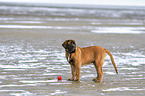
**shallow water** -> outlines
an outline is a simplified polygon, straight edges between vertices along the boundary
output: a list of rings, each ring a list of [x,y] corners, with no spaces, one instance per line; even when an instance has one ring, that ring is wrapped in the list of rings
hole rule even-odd
[[[145,92],[145,50],[144,17],[145,13],[144,8],[136,8],[138,9],[130,8],[125,9],[123,8],[114,9],[110,8],[109,9],[101,8],[73,8],[71,7],[67,9],[64,7],[49,6],[23,5],[4,4],[0,6],[1,13],[0,18],[0,82],[0,94],[6,96],[8,95],[13,96],[22,96],[20,95],[33,96],[37,95],[40,96],[51,96],[49,95],[56,96],[96,96],[94,95],[121,96],[126,95],[126,94],[134,96],[138,95],[140,96],[144,96]],[[82,47],[87,46],[96,45],[101,46],[111,51],[120,74],[116,74],[112,64],[108,55],[105,60],[103,67],[104,74],[102,83],[96,83],[91,80],[96,77],[95,69],[93,65],[82,66],[81,73],[81,82],[75,82],[67,81],[67,79],[71,77],[70,67],[65,58],[64,50],[61,45],[65,39],[75,39],[78,46]],[[62,80],[60,81],[57,80],[57,76],[62,76]],[[96,34],[98,30],[99,34]],[[120,31],[123,29],[123,32]]]
[[[119,72],[118,76],[117,74],[116,74],[112,64],[108,55],[107,56],[103,67],[104,75],[103,79],[103,83],[96,83],[91,80],[96,76],[96,74],[95,69],[93,65],[82,66],[81,75],[81,82],[71,82],[66,80],[71,76],[70,69],[70,67],[65,58],[64,50],[59,48],[59,47],[44,45],[40,42],[36,42],[39,43],[41,47],[40,49],[34,48],[38,46],[33,46],[33,43],[29,44],[25,44],[25,46],[21,41],[21,44],[17,43],[12,44],[14,43],[9,44],[3,43],[3,44],[0,49],[0,60],[1,66],[0,64],[1,69],[0,78],[1,79],[0,84],[1,91],[0,92],[3,95],[39,95],[81,95],[92,95],[90,96],[97,95],[125,95],[126,93],[130,95],[142,95],[144,94],[145,86],[144,88],[145,80],[145,74],[144,70],[145,60],[145,56],[141,53],[136,51],[134,52],[123,53],[119,52],[113,52],[113,55],[117,65]],[[63,79],[60,81],[57,80],[57,76],[62,76]],[[46,49],[42,46],[47,46],[47,48]]]

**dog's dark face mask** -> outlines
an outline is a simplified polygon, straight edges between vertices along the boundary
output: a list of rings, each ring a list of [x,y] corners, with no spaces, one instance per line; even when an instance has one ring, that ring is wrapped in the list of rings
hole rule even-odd
[[[61,45],[65,48],[66,52],[67,52],[71,54],[71,53],[75,53],[76,49],[76,44],[74,40],[67,40]]]
[[[75,53],[76,49],[76,45],[74,44],[69,43],[68,46],[68,52],[71,53]]]

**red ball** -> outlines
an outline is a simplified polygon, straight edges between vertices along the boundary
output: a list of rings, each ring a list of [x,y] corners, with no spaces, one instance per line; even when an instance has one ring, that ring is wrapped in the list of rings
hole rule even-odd
[[[57,77],[58,80],[62,80],[62,77],[60,76]]]

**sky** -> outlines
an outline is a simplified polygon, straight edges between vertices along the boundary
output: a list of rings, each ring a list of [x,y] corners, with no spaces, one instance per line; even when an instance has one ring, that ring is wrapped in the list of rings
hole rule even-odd
[[[127,6],[145,6],[145,0],[0,0],[0,2],[18,2],[25,3],[23,2],[28,3],[50,3],[65,4],[82,4],[97,5],[119,5],[124,6],[122,5]]]

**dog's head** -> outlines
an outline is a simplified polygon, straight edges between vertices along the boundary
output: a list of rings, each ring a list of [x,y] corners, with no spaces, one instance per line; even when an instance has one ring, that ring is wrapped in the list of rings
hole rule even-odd
[[[75,53],[76,49],[76,44],[74,40],[67,40],[63,42],[62,46],[65,48],[66,52],[73,53]]]

